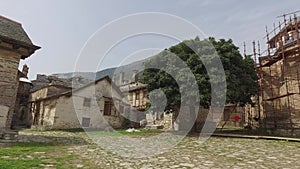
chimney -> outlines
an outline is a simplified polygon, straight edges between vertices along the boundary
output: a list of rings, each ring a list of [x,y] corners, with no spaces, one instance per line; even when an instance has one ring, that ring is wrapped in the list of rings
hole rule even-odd
[[[119,80],[120,85],[122,85],[124,81],[124,72],[122,70],[120,73],[120,82]]]
[[[117,78],[115,73],[114,72],[112,79],[112,80],[116,85],[117,83],[117,79],[115,78]]]
[[[29,67],[25,64],[24,64],[22,69],[22,73],[27,77],[29,69]]]
[[[131,82],[138,82],[138,71],[137,70],[133,70],[133,73]]]

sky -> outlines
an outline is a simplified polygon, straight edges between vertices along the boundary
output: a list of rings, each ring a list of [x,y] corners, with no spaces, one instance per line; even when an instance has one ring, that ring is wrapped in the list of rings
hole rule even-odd
[[[1,15],[22,23],[22,25],[35,45],[43,47],[35,53],[29,58],[20,63],[21,68],[23,64],[27,64],[30,68],[29,78],[34,79],[37,74],[44,74],[63,73],[77,71],[93,71],[119,65],[129,56],[134,56],[129,61],[138,60],[152,55],[179,42],[178,39],[174,39],[158,35],[147,34],[131,37],[124,40],[113,48],[104,59],[104,62],[98,61],[96,69],[93,65],[95,61],[86,57],[82,56],[82,52],[93,37],[104,27],[125,16],[146,12],[160,12],[180,17],[200,29],[207,37],[210,36],[217,38],[232,39],[235,45],[239,47],[241,52],[243,51],[243,43],[246,42],[246,47],[247,53],[252,53],[252,40],[259,41],[265,49],[265,26],[268,25],[269,29],[273,28],[273,23],[277,24],[280,19],[276,16],[299,10],[300,8],[300,1],[296,0],[254,0],[250,1],[230,0],[153,0],[149,1],[133,0],[98,0],[46,0],[42,1],[38,0],[28,0],[24,1],[10,0],[0,0],[1,4],[0,9]],[[118,30],[110,30],[109,35],[113,38],[114,32],[130,30],[134,27],[126,26],[128,27],[119,27]],[[142,19],[137,21],[139,26],[147,25],[148,20]],[[94,48],[101,48],[106,46],[105,38]],[[156,26],[163,28],[167,23]],[[186,40],[192,38],[191,36],[186,36]],[[181,28],[175,26],[174,30],[179,29]],[[80,61],[80,68],[77,66]],[[101,38],[100,34],[97,38]]]

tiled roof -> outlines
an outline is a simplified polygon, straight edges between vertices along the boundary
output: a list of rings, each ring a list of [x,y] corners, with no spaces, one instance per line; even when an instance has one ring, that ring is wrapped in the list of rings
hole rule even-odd
[[[32,46],[33,44],[28,36],[22,27],[23,26],[19,23],[11,20],[2,16],[0,16],[0,39],[4,38],[16,41],[16,42],[20,42],[29,46]]]

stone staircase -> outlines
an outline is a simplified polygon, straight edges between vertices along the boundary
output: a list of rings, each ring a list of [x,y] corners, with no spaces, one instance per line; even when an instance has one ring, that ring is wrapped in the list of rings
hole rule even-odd
[[[12,131],[5,131],[2,133],[0,133],[0,144],[7,143],[17,142],[18,138],[18,131],[10,130]]]

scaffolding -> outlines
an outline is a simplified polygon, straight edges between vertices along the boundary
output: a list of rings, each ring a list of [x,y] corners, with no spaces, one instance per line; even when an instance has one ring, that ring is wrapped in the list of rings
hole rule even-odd
[[[258,95],[258,104],[259,126],[269,129],[282,129],[294,131],[294,129],[300,129],[300,77],[299,73],[300,63],[300,35],[299,31],[300,25],[300,19],[297,15],[300,11],[297,11],[292,13],[282,15],[283,21],[276,26],[274,22],[273,29],[270,33],[266,26],[267,51],[266,49],[266,54],[260,54],[260,46],[259,42],[257,43],[258,47],[258,63],[256,69],[259,80],[260,91]],[[255,48],[255,42],[253,42],[254,50],[254,55],[255,63],[257,54]]]

